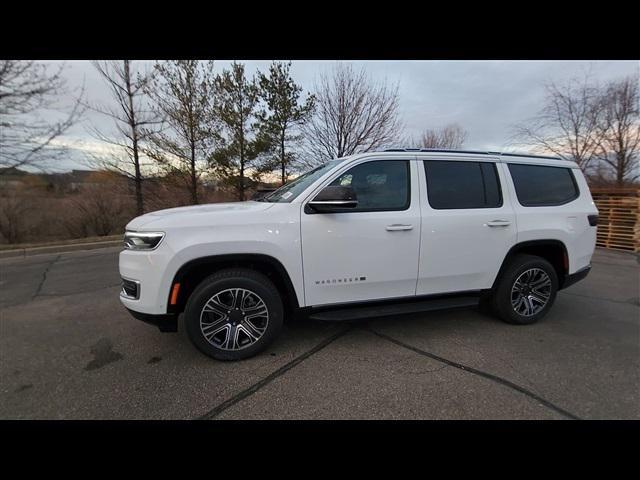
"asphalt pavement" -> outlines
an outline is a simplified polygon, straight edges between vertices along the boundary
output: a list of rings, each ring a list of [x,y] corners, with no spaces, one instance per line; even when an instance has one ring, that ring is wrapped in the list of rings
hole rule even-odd
[[[285,325],[282,335],[261,355],[241,362],[218,362],[201,354],[191,345],[182,327],[178,333],[160,333],[156,328],[133,319],[119,303],[118,248],[0,260],[0,419],[640,419],[640,256],[597,249],[589,277],[559,294],[551,313],[535,326],[511,326],[469,308],[359,321],[347,324],[306,320]]]

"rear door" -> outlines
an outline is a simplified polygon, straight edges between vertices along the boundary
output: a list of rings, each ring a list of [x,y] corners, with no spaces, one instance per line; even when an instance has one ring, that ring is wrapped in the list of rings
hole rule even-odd
[[[477,290],[491,287],[507,251],[516,243],[517,231],[515,214],[507,193],[505,173],[501,165],[490,158],[465,157],[461,159],[446,158],[423,161],[419,168],[421,192],[421,203],[423,216],[418,279],[416,291],[417,295]]]
[[[305,297],[307,305],[317,305],[410,296],[414,296],[418,272],[418,256],[420,233],[420,208],[417,163],[415,157],[400,156],[396,158],[371,158],[351,164],[335,174],[322,186],[333,185],[351,186],[355,190],[359,206],[347,212],[333,213],[313,213],[305,210],[304,205],[301,212],[301,227]],[[302,203],[307,204],[321,189],[320,187]]]

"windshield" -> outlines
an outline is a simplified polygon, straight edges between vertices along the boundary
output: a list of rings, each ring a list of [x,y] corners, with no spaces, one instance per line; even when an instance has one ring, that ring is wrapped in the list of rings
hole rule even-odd
[[[300,176],[271,193],[258,200],[261,201],[277,203],[287,203],[293,200],[309,186],[319,178],[338,164],[342,162],[342,160],[333,160],[319,166],[308,172]]]

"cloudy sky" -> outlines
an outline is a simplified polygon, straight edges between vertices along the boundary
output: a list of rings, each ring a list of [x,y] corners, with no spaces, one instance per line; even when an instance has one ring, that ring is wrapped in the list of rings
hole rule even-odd
[[[470,133],[464,148],[497,151],[510,149],[511,126],[534,115],[541,106],[544,98],[544,82],[561,81],[581,76],[588,70],[596,81],[605,81],[628,75],[640,78],[640,62],[633,61],[404,61],[350,61],[356,68],[363,67],[372,78],[398,84],[400,97],[400,115],[408,134],[417,136],[423,129],[440,127],[455,122],[463,126]],[[103,147],[88,133],[87,126],[92,125],[106,132],[114,126],[112,120],[99,114],[89,112],[83,123],[75,126],[61,141],[74,147],[76,151],[57,169],[88,168],[82,161],[84,151],[99,151]],[[106,103],[111,101],[107,88],[89,61],[69,61],[65,73],[69,86],[77,90],[83,84],[88,101]],[[336,63],[331,61],[293,61],[292,76],[306,90],[312,90],[315,78],[321,73],[330,71]],[[257,70],[266,71],[270,61],[246,61],[247,74],[252,74]],[[217,61],[214,66],[217,71],[230,67],[230,61]],[[153,62],[141,62],[151,66]]]

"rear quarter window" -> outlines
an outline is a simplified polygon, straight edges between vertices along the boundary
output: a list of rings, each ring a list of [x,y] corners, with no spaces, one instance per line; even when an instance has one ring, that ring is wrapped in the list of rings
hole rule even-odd
[[[513,180],[519,203],[524,206],[554,206],[566,204],[578,198],[579,192],[573,173],[570,168],[537,165],[515,164],[507,164]]]

